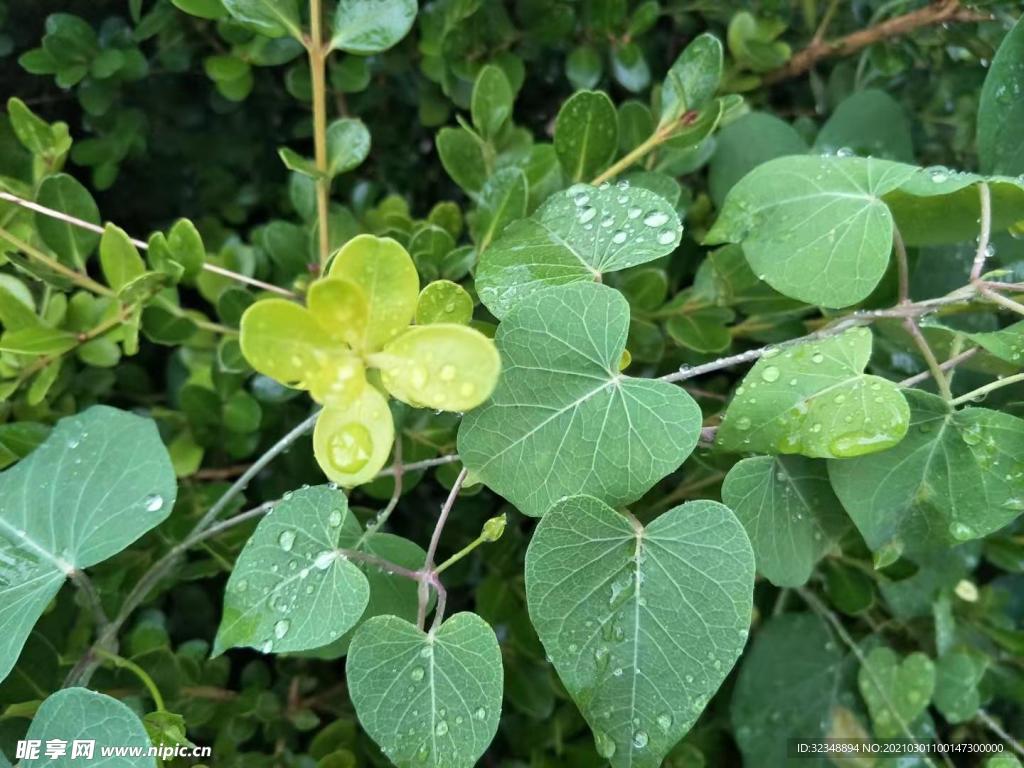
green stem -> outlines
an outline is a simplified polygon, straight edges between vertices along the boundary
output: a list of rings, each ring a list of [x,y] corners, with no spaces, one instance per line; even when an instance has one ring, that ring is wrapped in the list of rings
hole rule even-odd
[[[450,557],[435,569],[435,574],[439,575],[444,571],[464,558],[482,544],[492,541],[482,533],[477,538]]]
[[[166,711],[164,700],[157,686],[150,676],[140,666],[125,658],[101,648],[95,652],[98,656],[113,663],[116,667],[126,669],[134,674],[143,684],[147,689],[153,701],[157,711],[162,712]]]
[[[313,104],[313,121],[315,164],[320,175],[316,182],[317,212],[318,216],[320,267],[325,266],[330,255],[329,202],[331,181],[327,174],[328,168],[326,135],[327,129],[327,119],[326,100],[327,94],[325,72],[329,49],[324,48],[322,32],[322,7],[321,0],[310,0],[311,33],[307,47],[310,67]]]
[[[673,130],[662,128],[657,130],[647,139],[591,181],[591,185],[597,186],[613,178],[629,168],[659,146],[671,136]],[[674,130],[674,124],[670,127]]]
[[[915,318],[907,317],[904,321],[904,325],[927,364],[940,393],[944,400],[952,401],[952,394],[947,377],[935,355],[920,329]]]
[[[1019,382],[1024,381],[1024,373],[1020,373],[1005,378],[996,380],[952,400],[950,405],[957,406],[985,396],[990,392]]]
[[[42,264],[51,270],[69,279],[76,284],[85,289],[101,295],[110,296],[116,295],[113,290],[93,280],[84,274],[68,267],[4,229],[0,228],[0,237],[6,240],[28,256]]]

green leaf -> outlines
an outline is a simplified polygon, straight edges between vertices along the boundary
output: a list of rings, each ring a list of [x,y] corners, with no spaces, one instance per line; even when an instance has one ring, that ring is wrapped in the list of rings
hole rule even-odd
[[[858,674],[858,685],[870,712],[875,735],[883,739],[904,736],[905,729],[925,711],[931,698],[935,683],[935,669],[931,660],[922,652],[915,652],[901,659],[891,648],[879,647],[871,651],[864,660]]]
[[[866,328],[855,328],[833,337],[769,350],[754,366],[737,389],[717,434],[716,443],[722,449],[737,452],[795,453],[818,458],[848,458],[885,450],[898,443],[907,432],[909,408],[899,388],[888,380],[863,373],[871,355],[872,333]]]
[[[222,0],[170,0],[174,6],[187,13],[201,18],[212,19],[216,20],[225,17],[227,13]]]
[[[300,651],[321,647],[339,638],[359,620],[368,602],[369,588],[365,574],[341,553],[342,539],[361,536],[358,523],[350,513],[345,494],[325,485],[294,491],[262,519],[236,561],[225,591],[223,616],[214,645],[215,655],[233,647],[247,646],[260,649],[263,653]]]
[[[921,552],[988,535],[1016,518],[1024,508],[1024,421],[1012,415],[981,408],[951,409],[941,398],[913,388],[905,393],[910,406],[910,425],[903,442],[884,452],[847,461],[831,462],[828,469],[836,493],[871,549],[878,550],[894,542],[911,552]]]
[[[79,342],[76,334],[40,325],[3,333],[0,337],[0,352],[6,352],[33,355],[59,355],[75,347]]]
[[[318,170],[314,160],[303,156],[288,147],[281,147],[278,151],[279,156],[285,167],[290,170],[313,179],[320,179],[325,177],[325,174]]]
[[[70,768],[81,765],[83,757],[72,757],[72,747],[75,741],[94,741],[94,758],[105,766],[112,768],[156,768],[157,762],[153,756],[113,756],[101,758],[101,751],[121,747],[140,748],[143,752],[147,751],[151,743],[144,726],[135,713],[124,703],[100,693],[77,687],[63,689],[49,696],[38,709],[24,739],[38,741],[43,745],[39,758],[22,760],[18,765],[29,768]],[[66,746],[65,754],[52,760],[45,755],[45,743],[54,740],[64,742]]]
[[[382,52],[396,45],[410,30],[417,14],[417,0],[340,0],[334,18],[334,30],[330,46],[353,54],[368,55]]]
[[[978,344],[988,352],[1005,361],[1020,367],[1024,350],[1024,321],[1020,321],[994,332],[982,332],[965,334],[970,340]]]
[[[650,84],[650,70],[643,49],[634,42],[625,42],[613,46],[611,53],[612,74],[617,82],[624,88],[633,93],[638,93],[646,89]]]
[[[910,125],[904,108],[887,93],[880,90],[868,89],[853,93],[839,104],[815,138],[814,150],[823,154],[834,154],[842,150],[851,151],[860,155],[912,163],[914,156]]]
[[[0,425],[0,470],[5,468],[27,455],[43,442],[49,433],[49,427],[35,422],[24,421],[20,422],[13,422]]]
[[[881,196],[894,190],[917,172],[916,168],[887,161],[849,157],[791,157],[778,158],[757,167],[730,190],[718,219],[706,238],[706,243],[742,242],[744,252],[755,274],[785,295],[813,304],[836,308],[848,306],[867,298],[887,269],[893,240],[893,217]]]
[[[298,5],[296,0],[222,0],[223,5],[232,17],[268,37],[280,37],[289,35],[297,39],[302,39],[302,33]]]
[[[145,273],[146,267],[136,247],[124,231],[112,224],[108,223],[101,238],[99,248],[101,268],[109,286],[117,291],[136,278]]]
[[[839,706],[838,697],[841,692],[842,655],[822,621],[812,614],[796,613],[772,617],[759,629],[752,645],[744,655],[731,701],[731,722],[746,765],[755,765],[761,768],[783,768],[792,764],[788,756],[788,739],[797,737],[808,740],[824,739]],[[808,756],[798,762],[811,768],[826,768],[831,762]]]
[[[437,134],[436,143],[441,162],[446,172],[458,186],[468,193],[476,193],[481,190],[489,176],[488,165],[483,145],[476,136],[464,128],[443,127]]]
[[[468,411],[478,406],[491,395],[496,385],[501,368],[501,360],[493,342],[477,330],[464,325],[439,323],[411,328],[386,345],[376,358],[379,362],[382,383],[392,396],[410,405],[454,412]]]
[[[470,214],[471,231],[481,253],[489,247],[496,236],[500,234],[512,223],[526,216],[529,202],[529,186],[526,174],[521,169],[512,167],[500,169],[488,178],[479,193],[476,210]]]
[[[440,627],[425,633],[409,622],[392,615],[372,618],[357,630],[350,648],[346,668],[349,691],[362,727],[398,768],[471,768],[484,753],[496,733],[501,711],[503,680],[501,652],[492,628],[476,614],[459,613],[446,620]]]
[[[369,132],[361,120],[352,118],[341,118],[331,123],[327,129],[328,176],[332,178],[357,167],[365,160],[370,151],[371,139]]]
[[[594,733],[598,753],[616,768],[657,768],[674,745],[687,733],[729,672],[745,645],[752,608],[754,558],[742,527],[727,507],[712,501],[694,501],[667,511],[645,527],[629,514],[621,514],[592,496],[576,496],[558,502],[539,524],[528,550],[525,567],[529,612],[549,658]]]
[[[759,112],[751,112],[726,125],[716,136],[715,152],[711,160],[708,179],[711,198],[719,209],[731,188],[754,168],[776,158],[792,155],[804,155],[809,150],[806,141],[790,124],[771,114]]]
[[[387,401],[374,386],[366,384],[357,399],[344,407],[325,407],[316,423],[313,440],[315,456],[321,468],[329,479],[345,487],[352,487],[371,481],[387,462],[394,439],[394,424]]]
[[[1024,173],[1024,148],[1019,140],[1018,127],[1024,117],[1024,71],[1020,64],[1024,56],[1024,21],[1019,20],[1003,40],[986,74],[977,109],[977,148],[982,171],[1014,175]]]
[[[66,123],[60,122],[51,125],[39,117],[20,99],[13,97],[7,101],[8,113],[11,126],[19,142],[34,155],[49,159],[52,165],[55,160],[65,154],[71,147],[71,140]]]
[[[728,473],[722,486],[722,499],[734,512],[745,528],[754,550],[758,570],[775,585],[786,587],[801,586],[807,582],[817,561],[834,545],[834,539],[843,531],[845,519],[841,506],[831,488],[825,463],[798,457],[757,456],[739,461]]]
[[[691,311],[687,311],[669,318],[665,326],[667,332],[676,342],[682,346],[704,354],[722,352],[729,348],[732,343],[732,335],[727,324],[734,319],[734,313],[722,307],[710,307]]]
[[[981,706],[981,696],[979,686],[987,668],[987,658],[979,653],[965,650],[951,650],[940,656],[937,661],[934,700],[935,706],[950,723],[966,722],[974,718]]]
[[[465,417],[459,430],[458,449],[464,463],[487,485],[516,505],[526,515],[541,516],[558,498],[584,492],[616,506],[634,501],[664,476],[676,469],[695,447],[700,431],[700,410],[683,390],[665,382],[631,378],[618,372],[630,323],[627,301],[615,290],[591,282],[540,291],[518,304],[500,323],[495,340],[505,368],[491,400]],[[578,461],[579,456],[591,457],[585,462]]]
[[[439,280],[429,284],[421,291],[416,308],[416,324],[423,325],[438,323],[468,324],[472,317],[474,305],[472,297],[459,284],[446,280]]]
[[[176,481],[167,453],[152,421],[105,406],[94,406],[75,416],[61,420],[41,447],[0,476],[0,626],[6,627],[0,642],[0,679],[7,676],[34,624],[72,570],[87,568],[111,557],[167,518],[175,501]]]
[[[374,352],[404,331],[414,316],[419,293],[419,278],[410,256],[398,242],[389,238],[380,238],[370,235],[360,235],[347,242],[335,256],[330,267],[329,276],[347,279],[362,289],[367,301],[369,313],[363,336],[357,342],[354,348],[366,352]]]
[[[648,262],[671,253],[680,244],[682,225],[674,207],[660,196],[648,190],[620,182],[595,189],[586,185],[576,185],[553,196],[529,218],[511,224],[481,257],[476,276],[476,286],[482,302],[501,319],[519,303],[544,286],[594,282],[605,274]]]
[[[676,122],[688,111],[700,111],[711,101],[719,87],[723,68],[723,51],[721,43],[714,35],[705,32],[689,43],[671,67],[662,86],[661,97],[662,107],[658,126],[666,126]]]
[[[471,113],[473,124],[484,139],[494,138],[511,116],[514,96],[511,86],[503,70],[495,65],[486,65],[479,71],[474,84],[471,102]]]
[[[166,243],[170,251],[172,258],[184,268],[184,279],[194,281],[202,272],[203,266],[206,260],[206,250],[201,236],[194,224],[189,219],[178,219],[166,235]]]
[[[556,118],[554,145],[560,164],[570,179],[575,182],[587,181],[605,169],[615,157],[618,142],[617,113],[611,100],[604,92],[588,91],[579,91],[563,103]]]
[[[602,58],[595,48],[589,45],[575,47],[566,58],[565,65],[566,76],[573,87],[579,90],[593,89],[599,82],[602,74]]]
[[[300,385],[317,366],[318,360],[329,357],[334,346],[327,332],[317,321],[313,313],[296,303],[282,299],[265,299],[250,306],[242,316],[240,342],[245,358],[255,370],[285,384]]]
[[[82,269],[101,238],[96,233],[43,214],[36,214],[35,221],[37,230],[41,238],[57,255],[64,264]],[[99,211],[90,193],[74,177],[61,173],[44,178],[35,201],[41,205],[97,225],[100,221]]]

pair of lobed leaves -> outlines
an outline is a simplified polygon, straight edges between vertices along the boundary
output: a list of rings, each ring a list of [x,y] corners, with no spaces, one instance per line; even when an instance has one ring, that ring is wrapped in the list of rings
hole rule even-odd
[[[307,308],[283,299],[267,299],[251,305],[241,319],[241,350],[254,369],[288,385],[304,388],[324,407],[315,427],[314,446],[318,461],[329,479],[348,487],[371,480],[386,462],[394,439],[393,419],[381,389],[410,406],[462,412],[477,406],[489,396],[497,381],[501,362],[492,342],[479,331],[456,323],[432,323],[410,327],[421,301],[434,305],[433,290],[420,294],[418,273],[407,251],[395,241],[362,234],[347,243],[335,256],[327,276],[310,286]],[[379,372],[379,378],[368,380],[368,368]],[[441,290],[451,292],[453,284],[442,284]]]

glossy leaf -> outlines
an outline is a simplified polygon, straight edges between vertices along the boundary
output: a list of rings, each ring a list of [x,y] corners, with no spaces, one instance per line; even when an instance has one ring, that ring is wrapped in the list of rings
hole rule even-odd
[[[965,334],[969,339],[979,345],[991,354],[1007,362],[1020,366],[1024,357],[1024,321],[1020,321],[997,331]]]
[[[936,676],[933,700],[936,707],[949,723],[959,723],[969,721],[977,715],[982,703],[982,694],[979,688],[987,667],[987,660],[985,656],[964,650],[951,650],[941,655],[936,662]]]
[[[848,458],[885,450],[898,443],[908,431],[909,407],[898,387],[887,380],[863,373],[871,355],[872,335],[868,329],[854,328],[838,336],[772,350],[756,363],[737,390],[718,431],[716,441],[720,448],[738,452],[795,453],[818,458]]]
[[[584,283],[541,291],[522,301],[500,324],[495,340],[503,362],[503,375],[490,401],[466,416],[459,431],[458,450],[466,466],[491,488],[515,504],[525,514],[538,517],[563,496],[586,493],[616,506],[634,501],[660,479],[677,468],[695,447],[700,429],[700,411],[685,391],[664,382],[630,378],[618,372],[629,324],[628,304],[618,292],[597,284]],[[579,455],[591,457],[587,462],[576,461]]]
[[[328,175],[332,178],[355,168],[361,164],[369,154],[371,143],[370,133],[361,120],[350,118],[342,118],[333,122],[328,126],[326,135],[328,163]]]
[[[105,406],[94,406],[77,415],[60,421],[42,446],[0,476],[0,623],[5,629],[0,644],[0,679],[7,676],[34,624],[72,570],[90,567],[116,554],[168,517],[175,501],[176,481],[167,453],[152,421]]]
[[[73,687],[57,691],[43,701],[32,720],[24,739],[40,741],[43,747],[38,758],[22,760],[18,763],[25,768],[70,768],[81,764],[85,759],[80,755],[72,758],[74,742],[79,741],[92,741],[94,759],[111,768],[156,768],[157,762],[154,757],[144,755],[140,756],[116,755],[100,758],[103,750],[126,747],[140,748],[145,752],[152,743],[141,720],[127,705],[109,696],[79,687]],[[51,759],[45,755],[45,746],[48,741],[64,742],[66,749],[62,756]]]
[[[226,587],[222,619],[214,645],[214,654],[240,645],[256,648],[264,653],[300,651],[320,647],[335,640],[356,624],[366,607],[369,596],[369,587],[364,573],[341,553],[343,538],[360,535],[358,523],[350,513],[345,494],[325,485],[292,492],[262,519],[237,559]]]
[[[776,158],[792,155],[805,155],[808,150],[807,143],[791,125],[771,114],[760,112],[751,112],[726,125],[716,136],[715,152],[711,160],[709,174],[709,188],[712,199],[719,208],[732,187],[754,168]]]
[[[489,172],[483,145],[475,135],[463,128],[444,127],[437,133],[436,142],[439,156],[445,170],[455,183],[465,191],[472,194],[480,191],[488,178]]]
[[[518,303],[545,286],[594,282],[604,274],[651,261],[672,252],[680,244],[682,225],[672,205],[651,191],[621,182],[596,188],[579,184],[553,196],[529,218],[511,224],[481,257],[476,277],[477,289],[483,302],[497,317],[502,318]]]
[[[367,321],[361,338],[353,339],[355,350],[363,352],[374,352],[403,331],[413,319],[419,293],[419,278],[410,256],[398,242],[389,238],[380,238],[370,235],[360,235],[347,242],[333,258],[328,276],[347,279],[361,289],[366,299],[368,311]]]
[[[550,659],[592,729],[598,753],[615,768],[657,768],[671,748],[688,732],[728,673],[745,645],[751,615],[754,571],[753,554],[743,528],[726,506],[710,501],[694,501],[665,512],[647,526],[591,497],[577,496],[558,502],[540,522],[526,555],[526,581],[530,615]]]
[[[313,440],[315,456],[321,468],[329,479],[345,487],[360,485],[373,479],[386,463],[394,440],[394,423],[386,400],[373,385],[365,385],[358,399],[343,408],[325,407],[316,423]]]
[[[353,348],[358,348],[368,331],[369,307],[366,295],[360,286],[350,280],[340,277],[332,277],[315,281],[310,287],[307,297],[308,309],[324,331]]]
[[[718,219],[706,238],[706,243],[740,242],[754,272],[776,289],[793,298],[826,307],[846,307],[869,296],[885,272],[892,247],[893,217],[881,197],[897,188],[917,171],[912,167],[880,160],[851,157],[780,157],[757,167],[730,190]]]
[[[866,89],[852,94],[839,104],[815,138],[814,149],[823,154],[833,154],[842,151],[903,162],[914,162],[914,154],[910,126],[905,110],[894,98],[882,90]]]
[[[471,114],[474,126],[484,138],[493,138],[511,116],[514,95],[510,84],[502,69],[494,65],[486,65],[479,72],[474,84],[471,105]]]
[[[250,306],[242,316],[240,343],[245,358],[254,369],[285,384],[301,385],[309,371],[317,368],[317,361],[329,357],[333,345],[326,331],[317,321],[310,311],[293,302],[282,299],[264,299]]]
[[[468,324],[472,317],[474,307],[472,298],[459,284],[446,280],[439,280],[429,284],[421,291],[416,308],[416,324],[423,325],[437,323],[447,323]]]
[[[37,229],[41,238],[57,255],[64,264],[77,268],[83,267],[99,241],[100,236],[91,231],[42,214],[36,214],[35,219]],[[40,185],[36,200],[39,204],[93,224],[99,224],[100,218],[96,204],[88,190],[74,178],[62,173],[46,177]]]
[[[224,6],[232,17],[260,33],[269,37],[280,37],[286,34],[301,40],[302,34],[297,0],[221,0]]]
[[[741,460],[729,471],[722,488],[722,499],[734,512],[745,528],[754,550],[758,571],[776,586],[793,587],[805,584],[818,560],[827,552],[843,529],[845,520],[840,503],[831,489],[825,463],[798,457],[781,457],[758,456]]]
[[[383,384],[391,395],[413,406],[456,412],[467,411],[477,407],[490,396],[497,382],[501,367],[501,360],[493,342],[478,331],[464,325],[439,323],[410,329],[389,343],[371,362],[378,362]]]
[[[1017,174],[1024,173],[1024,150],[1017,134],[1017,128],[1024,117],[1024,67],[1020,64],[1024,57],[1024,22],[1018,20],[1000,45],[986,75],[977,109],[977,149],[982,170],[991,173]]]
[[[116,291],[143,274],[147,269],[136,247],[125,232],[112,224],[108,224],[101,239],[99,248],[101,268],[109,286]]]
[[[916,389],[905,391],[911,408],[910,425],[904,440],[887,451],[853,460],[830,463],[829,471],[835,491],[869,546],[875,551],[895,542],[909,552],[933,549],[984,536],[1008,524],[1024,510],[1024,421],[1007,413],[971,407],[953,411],[941,398]]]
[[[481,253],[487,249],[495,238],[512,223],[526,216],[529,202],[529,184],[526,174],[518,168],[502,168],[487,179],[480,191],[476,210],[472,213],[470,221],[471,231]]]
[[[723,69],[723,50],[720,40],[713,35],[706,33],[697,37],[687,45],[670,69],[663,84],[661,94],[662,107],[659,125],[664,126],[676,122],[688,111],[698,111],[709,103],[718,89]]]
[[[370,55],[382,52],[394,46],[410,31],[418,10],[416,0],[340,0],[335,14],[331,44],[333,48],[359,55]]]
[[[0,338],[0,352],[6,352],[30,355],[59,355],[72,349],[78,344],[77,334],[43,326],[33,326],[22,329],[4,332]]]
[[[351,642],[346,669],[349,691],[362,726],[393,764],[401,768],[426,765],[432,768],[472,768],[487,749],[496,732],[501,711],[503,682],[501,653],[493,629],[476,614],[458,613],[447,619],[441,626],[426,633],[409,622],[394,616],[374,617],[361,626]]]
[[[903,736],[906,730],[928,706],[935,685],[935,670],[933,662],[923,653],[915,652],[903,658],[887,647],[878,647],[868,654],[858,673],[858,685],[870,712],[875,734],[881,738],[891,738]]]
[[[614,158],[617,149],[618,135],[616,110],[608,96],[602,92],[590,91],[579,91],[562,104],[556,119],[554,145],[559,161],[570,180],[576,182],[589,180],[606,168]]]
[[[840,709],[839,696],[842,692],[842,654],[823,622],[811,613],[787,613],[770,619],[760,628],[752,644],[742,659],[731,703],[731,722],[745,763],[770,768],[783,768],[791,764],[788,754],[788,739],[795,738],[813,740],[826,738]],[[831,762],[809,755],[799,762],[815,768],[826,768]]]

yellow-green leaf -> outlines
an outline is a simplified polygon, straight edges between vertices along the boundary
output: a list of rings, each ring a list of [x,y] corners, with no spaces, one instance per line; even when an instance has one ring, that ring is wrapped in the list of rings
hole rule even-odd
[[[492,340],[472,328],[454,324],[434,324],[412,328],[389,344],[371,362],[381,368],[383,384],[394,397],[411,405],[451,411],[465,411],[475,408],[488,398],[496,385],[501,365],[500,357]]]
[[[316,459],[329,479],[345,487],[353,487],[371,480],[386,463],[394,438],[394,425],[386,400],[373,386],[365,386],[360,398],[346,408],[325,407],[316,424],[313,442]]]
[[[395,240],[368,235],[361,235],[350,240],[336,255],[329,272],[330,278],[345,278],[361,288],[367,300],[367,323],[353,347],[358,351],[371,352],[378,350],[401,333],[411,322],[415,312],[419,291],[419,278],[411,258],[405,249]]]
[[[310,371],[315,369],[317,358],[325,359],[332,346],[329,336],[307,309],[284,299],[267,299],[254,304],[242,315],[240,342],[243,354],[254,369],[283,383],[296,384],[303,381]]]
[[[366,296],[361,288],[352,281],[341,278],[328,278],[314,282],[308,293],[307,300],[309,310],[324,329],[353,348],[357,348],[367,332],[369,309]]]
[[[306,376],[306,383],[314,400],[323,404],[338,408],[345,408],[355,401],[362,393],[366,384],[365,369],[361,359],[347,350],[339,349],[330,353],[326,358],[317,362],[316,366],[310,369]]]

